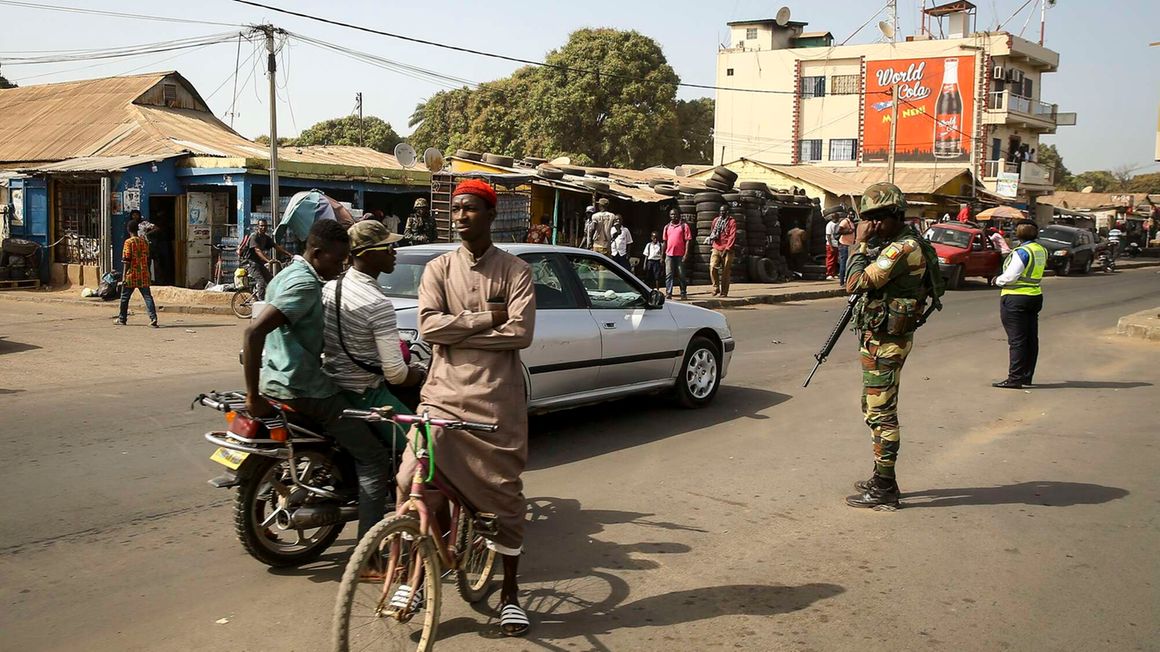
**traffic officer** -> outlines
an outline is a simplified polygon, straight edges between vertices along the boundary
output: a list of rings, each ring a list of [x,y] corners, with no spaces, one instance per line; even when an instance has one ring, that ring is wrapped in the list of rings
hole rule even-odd
[[[846,285],[847,293],[860,295],[854,310],[855,329],[859,333],[863,391],[862,404],[866,424],[871,429],[874,457],[874,471],[870,479],[855,483],[856,495],[847,498],[847,504],[854,507],[892,509],[898,506],[900,495],[894,471],[900,444],[900,429],[897,409],[900,378],[903,366],[913,346],[913,332],[920,325],[931,282],[927,277],[928,269],[937,270],[937,258],[933,250],[905,220],[906,201],[900,188],[890,183],[878,183],[869,187],[861,197],[860,216],[849,258]]]
[[[1047,256],[1046,249],[1036,241],[1039,230],[1036,222],[1025,220],[1018,223],[1014,233],[1020,243],[1006,259],[1003,273],[994,281],[1001,289],[1000,319],[1007,335],[1009,347],[1009,370],[1007,379],[991,384],[998,388],[1020,389],[1032,383],[1038,356],[1038,317],[1043,305],[1041,281],[1046,268]]]

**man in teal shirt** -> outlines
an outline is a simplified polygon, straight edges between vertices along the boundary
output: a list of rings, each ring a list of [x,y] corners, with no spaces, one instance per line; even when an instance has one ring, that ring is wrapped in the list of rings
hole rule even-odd
[[[310,230],[303,256],[297,256],[268,286],[266,296],[267,306],[246,330],[243,346],[243,361],[247,393],[247,411],[254,417],[272,416],[275,410],[262,395],[275,398],[322,425],[327,433],[354,456],[359,480],[359,538],[384,516],[391,479],[391,453],[364,422],[340,419],[343,410],[354,407],[322,371],[321,360],[324,338],[322,283],[338,276],[350,253],[350,240],[346,230],[337,221],[325,219],[315,223]]]

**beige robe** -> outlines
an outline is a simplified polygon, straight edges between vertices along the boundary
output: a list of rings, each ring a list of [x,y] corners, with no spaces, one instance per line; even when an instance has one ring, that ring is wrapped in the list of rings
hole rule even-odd
[[[433,430],[437,472],[478,511],[496,513],[500,529],[495,542],[510,548],[521,548],[526,507],[521,478],[527,459],[528,420],[524,374],[519,352],[532,342],[535,319],[535,297],[529,265],[520,259],[493,246],[477,260],[464,246],[437,258],[425,267],[419,290],[419,327],[421,338],[433,345],[433,357],[418,412],[428,410],[435,417],[499,424],[497,433]],[[487,300],[500,298],[507,307],[508,321],[493,329]],[[409,445],[398,478],[400,486],[409,488],[416,461]]]

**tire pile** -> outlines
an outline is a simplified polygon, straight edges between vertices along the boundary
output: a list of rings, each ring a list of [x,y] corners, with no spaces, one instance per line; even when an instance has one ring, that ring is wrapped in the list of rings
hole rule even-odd
[[[723,167],[716,169],[711,177],[705,181],[707,189],[695,193],[683,186],[678,204],[683,219],[695,228],[695,246],[691,259],[690,281],[695,284],[710,284],[709,265],[713,247],[705,242],[722,205],[728,205],[730,213],[737,225],[737,238],[734,262],[731,278],[732,282],[754,282],[769,283],[778,282],[787,278],[788,270],[780,251],[781,231],[778,219],[778,209],[766,184],[762,182],[744,181],[737,185],[737,174]]]

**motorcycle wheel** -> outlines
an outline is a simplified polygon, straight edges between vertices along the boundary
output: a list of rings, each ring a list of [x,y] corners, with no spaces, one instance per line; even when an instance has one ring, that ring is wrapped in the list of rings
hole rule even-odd
[[[290,483],[288,461],[258,456],[245,471],[244,478],[237,491],[235,501],[235,532],[244,549],[258,561],[272,567],[286,567],[302,565],[314,561],[333,544],[343,529],[344,523],[307,530],[282,530],[273,522],[273,516],[278,508],[278,494],[274,488],[275,482],[284,486],[295,495],[303,493]],[[332,459],[314,450],[297,454],[299,477],[312,486],[341,486],[341,472]],[[294,508],[306,503],[296,501]]]

